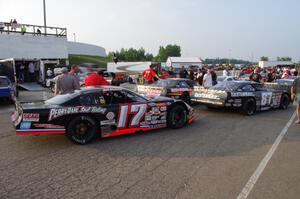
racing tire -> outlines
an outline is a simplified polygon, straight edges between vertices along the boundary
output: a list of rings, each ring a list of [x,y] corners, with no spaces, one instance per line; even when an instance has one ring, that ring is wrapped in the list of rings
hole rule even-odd
[[[92,118],[88,116],[82,115],[83,116],[78,116],[72,119],[67,126],[66,135],[72,142],[83,145],[88,143],[92,141],[99,133],[99,127],[96,121]]]
[[[282,97],[280,104],[280,108],[283,109],[287,109],[290,103],[290,99],[288,95],[287,94],[283,94]]]
[[[186,124],[187,120],[187,110],[181,105],[175,105],[174,107],[169,110],[167,117],[167,121],[168,127],[175,129],[177,129],[181,128]]]
[[[189,94],[185,93],[181,96],[181,99],[188,104],[191,104],[191,99]]]
[[[254,114],[256,110],[256,103],[254,99],[253,98],[249,98],[245,100],[243,104],[243,111],[246,115],[250,116]]]

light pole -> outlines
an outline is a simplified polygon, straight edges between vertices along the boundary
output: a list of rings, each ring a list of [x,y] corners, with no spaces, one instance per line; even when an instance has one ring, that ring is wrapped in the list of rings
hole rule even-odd
[[[46,5],[45,0],[43,0],[43,4],[44,16],[44,30],[45,36],[47,34],[46,23]]]
[[[76,33],[73,33],[74,42],[76,42]]]

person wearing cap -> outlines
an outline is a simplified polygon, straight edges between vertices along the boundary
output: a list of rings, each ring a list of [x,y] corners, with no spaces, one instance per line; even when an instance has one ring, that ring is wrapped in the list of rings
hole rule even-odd
[[[79,90],[80,88],[76,81],[77,81],[76,78],[68,73],[68,69],[65,67],[64,66],[61,70],[62,74],[58,75],[55,79],[55,95],[65,94],[74,92],[74,90]]]
[[[82,73],[81,72],[80,68],[76,65],[72,65],[71,68],[70,72],[68,73],[71,75],[75,78],[77,86],[80,87],[80,76],[79,78],[78,73]]]
[[[262,77],[259,73],[259,70],[256,68],[252,74],[251,74],[249,78],[251,79],[249,80],[260,83],[262,79]]]
[[[145,81],[145,83],[150,84],[154,83],[155,81],[155,77],[158,81],[160,79],[156,73],[153,68],[155,67],[151,66],[150,65],[149,69],[145,70],[143,73],[143,77]]]
[[[295,105],[296,103],[297,109],[296,107],[297,115],[297,119],[295,123],[298,124],[300,124],[300,79],[299,77],[295,79],[291,88],[291,97],[294,101]]]
[[[101,70],[96,73],[93,73],[89,75],[88,76],[85,80],[85,85],[86,87],[91,86],[96,86],[109,85],[109,82],[105,80],[103,76],[104,72],[104,71]]]

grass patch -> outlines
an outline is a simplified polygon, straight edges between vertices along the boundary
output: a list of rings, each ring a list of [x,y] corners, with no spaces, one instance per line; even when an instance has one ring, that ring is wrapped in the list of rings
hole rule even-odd
[[[93,63],[99,65],[101,67],[106,68],[107,66],[107,62],[111,62],[110,61],[107,57],[94,56],[86,55],[74,55],[70,54],[69,57],[69,62],[71,65],[74,64],[91,63]]]

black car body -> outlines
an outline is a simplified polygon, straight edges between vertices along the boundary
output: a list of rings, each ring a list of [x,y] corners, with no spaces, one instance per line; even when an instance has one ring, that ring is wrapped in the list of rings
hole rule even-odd
[[[230,82],[225,82],[217,85],[209,89],[205,89],[202,87],[195,87],[193,92],[192,101],[199,102],[205,104],[209,107],[223,107],[239,109],[243,111],[248,115],[252,115],[257,111],[268,110],[274,108],[287,108],[290,103],[288,93],[284,90],[273,90],[266,88],[263,84],[249,81],[234,81]]]
[[[184,101],[189,104],[190,104],[191,95],[193,90],[193,88],[196,84],[197,83],[189,79],[177,78],[168,78],[170,79],[166,79],[160,80],[158,81],[153,84],[145,85],[137,85],[137,91],[138,93],[148,97],[158,96],[162,96],[169,97],[176,99],[180,99]]]
[[[129,90],[120,87],[106,86],[83,89],[70,94],[56,96],[44,102],[36,103],[16,104],[16,110],[12,115],[12,119],[18,135],[47,134],[66,134],[68,138],[77,143],[82,144],[87,143],[97,136],[102,137],[110,137],[125,134],[135,133],[139,131],[145,131],[167,127],[176,128],[182,128],[186,123],[190,123],[195,119],[192,108],[181,100],[176,100],[169,98],[161,98],[149,99],[139,95]]]

